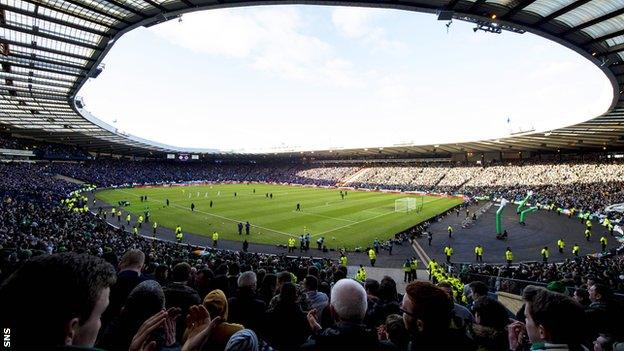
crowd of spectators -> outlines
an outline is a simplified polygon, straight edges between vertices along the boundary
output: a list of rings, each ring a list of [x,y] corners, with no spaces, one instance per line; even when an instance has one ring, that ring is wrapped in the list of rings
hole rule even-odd
[[[618,255],[611,257],[603,257],[583,256],[567,260],[561,263],[544,263],[540,262],[530,263],[522,263],[511,266],[506,266],[482,264],[476,265],[464,265],[459,269],[460,275],[472,279],[479,275],[487,276],[489,285],[498,290],[517,293],[522,283],[515,283],[516,280],[530,281],[546,284],[553,281],[561,281],[567,287],[579,287],[587,283],[587,279],[592,279],[610,287],[615,291],[624,294],[624,256]]]
[[[507,267],[483,265],[464,267],[458,276],[487,276],[495,289],[504,290],[505,277],[548,283],[549,289],[530,286],[523,289],[524,308],[513,319],[503,315],[504,306],[482,294],[469,294],[467,300],[457,299],[444,287],[421,281],[408,284],[405,295],[399,295],[395,281],[387,276],[379,282],[368,278],[363,284],[348,278],[347,269],[333,260],[206,249],[136,236],[113,228],[89,213],[66,211],[59,202],[79,186],[55,177],[58,172],[101,185],[117,185],[128,183],[195,180],[222,180],[294,182],[314,182],[315,175],[328,184],[358,169],[341,168],[318,170],[301,166],[285,166],[269,170],[255,166],[213,166],[159,162],[104,161],[80,163],[26,163],[0,164],[0,324],[11,331],[12,350],[66,349],[97,346],[105,350],[342,350],[511,350],[582,350],[589,346],[597,350],[613,350],[616,341],[622,341],[621,308],[612,298],[612,291],[622,289],[623,258],[578,258],[559,265],[536,264]],[[597,182],[618,182],[609,175],[588,177],[569,170],[583,171],[587,165],[568,165],[565,177],[575,177],[575,182],[549,186],[590,186]],[[474,179],[454,171],[444,185],[469,183]],[[422,185],[441,183],[446,174],[438,178],[439,168],[419,173],[435,180]],[[619,166],[596,164],[592,170],[617,172]],[[556,291],[566,292],[560,286],[573,288],[576,300]],[[471,175],[480,177],[488,168],[477,168]]]

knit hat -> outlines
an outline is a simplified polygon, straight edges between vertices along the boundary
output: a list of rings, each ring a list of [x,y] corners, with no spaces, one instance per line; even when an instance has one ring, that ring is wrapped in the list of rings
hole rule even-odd
[[[563,283],[559,281],[552,281],[546,286],[547,290],[560,293],[564,293],[565,291],[565,287]]]
[[[208,311],[216,313],[216,315],[211,315],[211,318],[214,318],[218,316],[222,317],[222,321],[227,321],[228,313],[228,302],[226,297],[223,291],[219,289],[215,289],[205,296],[203,304]]]
[[[225,347],[225,351],[259,351],[259,343],[258,339],[256,335],[252,330],[248,329],[244,329],[239,331],[232,335]]]

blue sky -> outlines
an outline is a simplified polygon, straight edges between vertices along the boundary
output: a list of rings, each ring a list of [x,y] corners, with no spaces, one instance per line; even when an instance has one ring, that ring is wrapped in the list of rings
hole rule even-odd
[[[598,68],[569,49],[534,35],[474,33],[472,24],[454,21],[449,30],[432,15],[395,10],[312,6],[264,6],[205,11],[184,15],[182,21],[174,20],[149,28],[139,28],[121,37],[104,61],[106,68],[97,79],[89,81],[78,95],[84,97],[87,109],[97,117],[130,134],[180,147],[201,147],[240,151],[312,150],[329,148],[390,146],[397,144],[431,144],[503,137],[514,131],[533,129],[545,130],[582,121],[603,113],[610,104],[611,86]]]

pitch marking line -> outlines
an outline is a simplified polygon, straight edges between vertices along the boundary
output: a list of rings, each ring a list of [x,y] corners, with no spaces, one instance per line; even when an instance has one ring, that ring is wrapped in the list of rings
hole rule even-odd
[[[227,217],[206,212],[198,210],[193,211],[196,212],[223,219],[234,222],[243,222],[245,221]],[[298,238],[298,236],[283,232],[268,228],[256,225],[252,225],[250,226],[269,231],[283,235],[291,237]],[[172,201],[170,201],[171,205],[175,206],[182,209],[186,209],[190,211],[187,207],[176,204]],[[132,193],[118,189],[117,189],[121,192],[125,193],[132,196],[138,196]],[[162,201],[164,200],[156,197],[152,198]]]
[[[333,217],[320,214],[302,211],[294,211],[294,210],[290,212],[297,213],[307,215],[314,216],[331,219],[336,220],[344,221],[354,223],[357,221],[345,219],[341,218]]]
[[[387,215],[391,213],[395,213],[395,211],[391,211],[389,212],[383,213],[366,219],[349,224],[342,226],[326,231],[313,235],[310,237],[314,237],[326,234],[340,229],[352,226],[356,224],[362,223],[383,216]]]

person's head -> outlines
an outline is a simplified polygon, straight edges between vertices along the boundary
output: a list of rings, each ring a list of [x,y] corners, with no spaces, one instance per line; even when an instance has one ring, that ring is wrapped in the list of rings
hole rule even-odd
[[[307,274],[313,276],[317,277],[317,279],[319,275],[319,271],[317,267],[313,265],[312,265],[308,267]]]
[[[481,297],[475,301],[473,308],[476,323],[480,325],[498,330],[503,330],[509,323],[509,317],[506,308],[499,302],[493,299],[486,297]]]
[[[297,290],[296,286],[292,283],[287,283],[283,284],[280,290],[279,297],[281,305],[282,304],[295,304],[295,303],[297,299]]]
[[[155,270],[154,275],[157,281],[163,282],[167,280],[169,275],[169,269],[167,265],[160,265],[155,268]]]
[[[284,283],[288,282],[292,282],[292,278],[290,273],[287,271],[283,271],[277,274],[277,290],[279,290]]]
[[[552,292],[542,288],[529,285],[523,290],[523,297],[525,304],[526,327],[528,336],[532,343],[541,342],[560,344],[578,345],[583,341],[585,334],[585,314],[583,308],[576,302],[572,299],[560,293]]]
[[[582,288],[576,288],[574,292],[573,297],[575,301],[576,301],[583,306],[588,306],[591,302],[589,295],[589,293],[586,289]]]
[[[259,341],[257,336],[252,330],[248,329],[243,329],[233,334],[228,341],[225,347],[225,351],[259,351]]]
[[[388,276],[384,276],[381,281],[379,287],[379,291],[378,296],[381,300],[386,301],[398,301],[398,296],[397,287],[396,283],[394,279]]]
[[[237,283],[239,289],[245,289],[256,290],[257,280],[256,274],[252,271],[246,271],[239,275]]]
[[[606,334],[601,333],[596,339],[593,343],[593,350],[596,351],[611,351],[613,350],[613,346],[616,340],[611,336]]]
[[[477,300],[478,298],[487,296],[488,294],[488,288],[486,284],[480,281],[474,281],[469,284],[471,293],[471,296],[473,300]]]
[[[390,341],[401,349],[406,349],[409,342],[409,334],[405,327],[405,325],[402,316],[395,314],[391,314],[386,317],[384,327]]]
[[[191,267],[188,263],[184,262],[182,262],[175,265],[172,271],[172,280],[175,282],[180,282],[187,283],[190,277],[191,271]]]
[[[203,304],[206,308],[212,319],[218,316],[222,318],[222,321],[227,321],[228,315],[228,301],[223,291],[219,289],[215,289],[208,293],[204,299]]]
[[[453,300],[454,300],[454,297],[451,284],[445,281],[438,283],[436,286],[440,288]]]
[[[589,296],[592,302],[606,302],[610,300],[612,295],[612,291],[611,290],[608,286],[601,284],[593,284],[589,289]]]
[[[140,273],[144,265],[145,259],[145,254],[141,250],[135,249],[130,249],[125,252],[120,261],[119,266],[120,271],[128,270],[132,270]]]
[[[367,299],[366,292],[362,286],[357,282],[351,279],[342,279],[336,282],[331,291],[331,297],[330,308],[336,319],[340,321],[361,322],[365,315],[367,308]]]
[[[414,336],[418,337],[445,333],[449,328],[453,303],[449,296],[443,290],[428,282],[416,281],[407,285],[405,294],[402,303],[403,317],[406,329]]]
[[[366,291],[368,295],[377,296],[379,291],[380,283],[376,280],[372,279],[368,279],[367,278],[364,284],[365,291]]]
[[[317,291],[318,289],[318,280],[315,276],[311,275],[308,275],[304,280],[304,287],[306,291]]]
[[[101,325],[100,316],[108,306],[110,287],[116,281],[116,274],[113,266],[101,259],[86,254],[63,253],[51,255],[39,256],[27,261],[0,285],[0,321],[3,327],[11,328],[13,342],[21,348],[34,350],[52,348],[59,345],[93,346]]]

